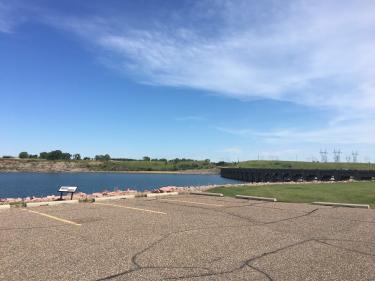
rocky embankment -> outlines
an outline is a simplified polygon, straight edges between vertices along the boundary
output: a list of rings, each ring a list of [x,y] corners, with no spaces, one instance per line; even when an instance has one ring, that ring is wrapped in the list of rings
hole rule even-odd
[[[90,171],[90,166],[97,165],[101,163],[94,161],[90,161],[90,163],[85,163],[85,161],[53,161],[34,159],[0,159],[0,172],[86,172]]]
[[[173,192],[186,193],[194,191],[205,191],[212,188],[219,186],[220,185],[204,185],[200,186],[187,186],[183,187],[175,186],[167,186],[155,189],[150,190],[146,190],[141,192],[131,189],[122,190],[108,191],[96,192],[91,194],[87,194],[83,192],[78,192],[74,194],[74,199],[87,199],[108,197],[124,195],[133,194],[137,197],[141,197],[148,193],[164,193]],[[49,196],[41,197],[31,196],[24,198],[0,198],[0,203],[5,204],[19,202],[23,202],[27,203],[32,202],[44,202],[60,200],[60,195],[47,195]],[[70,200],[70,195],[63,196],[63,200]],[[235,185],[223,185],[226,186],[237,186]]]
[[[220,170],[218,168],[206,169],[175,170],[157,170],[157,168],[154,170],[134,170],[133,168],[122,165],[122,163],[117,161],[111,161],[111,169],[110,169],[100,161],[88,160],[70,160],[66,161],[60,160],[54,161],[39,159],[0,159],[0,172],[108,172],[131,173],[160,173],[183,174],[219,174]]]

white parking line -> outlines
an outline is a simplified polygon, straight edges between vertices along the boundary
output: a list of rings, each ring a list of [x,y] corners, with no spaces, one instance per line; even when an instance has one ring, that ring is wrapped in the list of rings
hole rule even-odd
[[[198,202],[190,201],[179,200],[167,199],[159,199],[162,201],[170,201],[175,202],[188,203],[193,204],[206,205],[210,206],[223,207],[224,205],[217,204],[207,203]]]
[[[69,224],[71,224],[77,226],[81,226],[81,224],[75,223],[75,222],[64,219],[54,216],[39,212],[31,210],[26,209],[22,209],[22,210],[27,211],[31,213],[37,214],[43,216],[62,222]]]
[[[105,203],[95,203],[93,204],[100,205],[109,206],[121,208],[124,208],[132,210],[147,212],[159,214],[165,215],[168,214],[163,212],[151,210],[147,209],[143,209],[139,208],[131,207],[120,205],[111,204]]]

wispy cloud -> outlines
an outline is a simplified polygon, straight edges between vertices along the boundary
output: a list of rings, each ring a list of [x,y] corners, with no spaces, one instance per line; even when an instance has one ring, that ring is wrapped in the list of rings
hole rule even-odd
[[[296,1],[281,10],[282,15],[272,12],[269,19],[263,18],[261,24],[252,22],[257,19],[252,8],[254,4],[246,0],[240,5],[223,1],[208,1],[211,3],[220,3],[210,8],[220,10],[224,15],[220,21],[215,21],[215,27],[220,31],[218,36],[204,34],[191,27],[171,26],[161,20],[152,29],[141,29],[136,27],[120,28],[118,22],[105,18],[69,20],[69,28],[100,46],[115,58],[112,62],[116,68],[138,75],[137,79],[142,82],[177,87],[187,87],[209,91],[233,97],[242,98],[257,97],[291,101],[307,105],[332,107],[340,109],[344,108],[373,110],[375,106],[374,84],[375,42],[372,31],[375,30],[375,2],[371,1],[352,2],[348,1]],[[235,17],[239,18],[236,23],[230,19]]]
[[[375,144],[375,119],[370,120],[360,120],[339,122],[332,125],[328,125],[320,129],[315,129],[307,128],[302,130],[300,129],[289,128],[276,130],[260,131],[249,129],[240,129],[220,127],[216,128],[218,131],[246,138],[252,138],[261,139],[268,142],[275,143],[285,143],[289,144],[298,143],[337,144],[367,144],[371,145]]]
[[[17,26],[30,20],[31,20],[31,14],[34,14],[34,18],[38,18],[37,14],[41,14],[38,6],[35,2],[35,5],[29,5],[29,3],[25,3],[20,0],[11,0],[13,1],[0,0],[0,32],[10,34],[16,30]]]
[[[15,24],[15,19],[13,18],[11,14],[12,10],[10,6],[4,2],[0,1],[0,32],[6,33],[10,33],[11,32],[13,27]]]
[[[184,116],[178,117],[174,120],[179,121],[203,121],[208,120],[205,117],[201,116],[193,115],[189,115],[191,116]]]
[[[206,0],[192,6],[190,10],[174,11],[173,16],[166,20],[162,17],[153,19],[147,26],[128,22],[125,16],[113,14],[109,17],[99,11],[95,14],[76,17],[52,13],[39,17],[45,23],[75,33],[97,52],[99,48],[98,56],[105,57],[106,64],[131,76],[139,82],[157,85],[198,89],[230,97],[242,99],[260,98],[287,101],[314,107],[332,108],[332,119],[322,129],[304,130],[291,128],[261,132],[245,129],[234,130],[218,127],[220,131],[246,137],[250,136],[272,141],[290,141],[326,143],[375,143],[375,81],[375,38],[373,32],[375,28],[375,2],[371,0],[355,1],[344,0],[320,1],[297,0],[285,2],[271,1],[218,1]],[[0,1],[0,31],[11,32],[12,22],[6,12],[8,8]],[[175,120],[199,120],[194,116],[186,116]]]
[[[375,144],[375,114],[375,83],[373,79],[375,75],[375,40],[373,34],[375,27],[375,1],[365,1],[360,2],[344,1],[292,1],[287,5],[280,6],[273,1],[271,6],[262,7],[249,1],[232,2],[228,1],[203,1],[195,16],[190,16],[193,22],[205,16],[217,34],[204,32],[195,26],[183,26],[160,20],[153,28],[143,29],[135,27],[119,28],[118,22],[103,18],[70,20],[68,28],[104,50],[112,58],[109,65],[134,76],[139,82],[165,86],[185,87],[203,90],[230,97],[242,99],[259,98],[287,101],[319,108],[324,107],[332,109],[331,121],[320,129],[297,129],[291,128],[261,132],[245,129],[236,130],[217,127],[218,130],[241,136],[251,136],[269,142],[336,143],[350,143]]]
[[[275,1],[219,1],[205,0],[193,5],[188,9],[175,10],[172,17],[165,18],[160,16],[149,20],[146,26],[138,20],[130,23],[122,13],[105,14],[99,10],[92,14],[86,14],[76,17],[40,9],[38,20],[48,24],[74,32],[88,43],[101,48],[100,56],[106,56],[106,64],[132,76],[140,82],[166,86],[194,88],[232,97],[246,99],[255,97],[287,101],[319,107],[326,106],[341,110],[349,108],[353,111],[373,111],[375,107],[375,83],[373,79],[375,72],[375,40],[373,34],[375,27],[375,1],[365,0],[359,2],[335,0],[329,1],[290,1],[286,4]],[[11,31],[12,22],[9,18],[9,6],[0,1],[0,30]]]

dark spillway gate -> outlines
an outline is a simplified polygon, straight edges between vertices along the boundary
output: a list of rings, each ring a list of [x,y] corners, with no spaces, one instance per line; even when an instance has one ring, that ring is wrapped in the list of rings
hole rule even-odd
[[[358,180],[375,180],[375,171],[369,170],[353,170],[309,169],[263,169],[241,168],[222,168],[220,173],[222,177],[249,182],[276,182],[299,181],[314,181],[312,180],[327,181],[331,180],[338,181],[342,181],[351,179]]]

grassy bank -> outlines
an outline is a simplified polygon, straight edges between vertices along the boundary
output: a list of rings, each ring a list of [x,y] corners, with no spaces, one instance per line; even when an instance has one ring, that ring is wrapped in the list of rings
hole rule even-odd
[[[212,192],[223,193],[225,196],[246,195],[266,197],[274,197],[283,202],[304,203],[310,203],[316,201],[341,202],[346,203],[370,204],[373,209],[375,206],[375,182],[355,182],[351,183],[336,183],[330,184],[326,183],[322,184],[286,184],[272,185],[250,186],[228,187],[220,187],[209,190]]]
[[[375,170],[375,164],[365,163],[326,163],[314,162],[292,161],[269,161],[256,160],[252,161],[247,161],[241,162],[231,167],[248,168],[263,168],[286,169],[291,168],[296,169],[343,169],[366,170]]]
[[[215,165],[209,162],[203,161],[183,161],[179,162],[167,161],[144,161],[140,160],[124,161],[118,161],[112,160],[110,161],[104,161],[97,165],[90,168],[95,171],[178,171],[193,170],[212,169],[216,167]]]
[[[55,160],[33,159],[0,159],[0,171],[10,172],[102,172],[100,171],[117,172],[146,171],[147,172],[190,172],[188,171],[199,173],[218,173],[219,171],[216,167],[216,165],[207,161],[190,160],[178,161],[146,161],[138,160],[124,161],[112,160],[106,161],[84,160]]]

